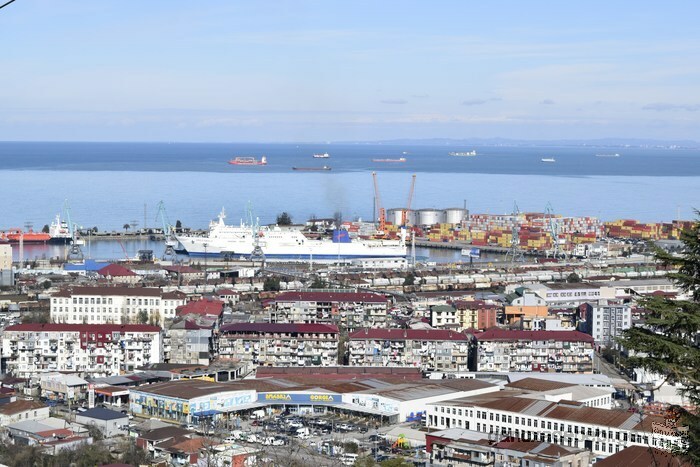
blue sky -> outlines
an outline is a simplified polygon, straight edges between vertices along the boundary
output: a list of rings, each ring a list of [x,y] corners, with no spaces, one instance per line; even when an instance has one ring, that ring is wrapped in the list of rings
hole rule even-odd
[[[258,142],[366,140],[402,138],[487,138],[546,139],[619,137],[665,139],[699,139],[700,117],[700,2],[605,1],[569,2],[539,1],[260,1],[18,0],[0,11],[0,140],[173,141],[254,141]]]

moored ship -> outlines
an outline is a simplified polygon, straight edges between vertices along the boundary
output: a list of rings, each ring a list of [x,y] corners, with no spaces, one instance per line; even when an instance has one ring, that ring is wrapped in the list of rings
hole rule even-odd
[[[351,239],[347,230],[335,230],[332,239],[309,239],[300,230],[283,229],[277,226],[255,226],[247,225],[242,222],[239,226],[225,224],[226,212],[222,210],[217,220],[211,221],[208,232],[204,235],[176,235],[181,250],[192,256],[211,255],[220,256],[224,252],[228,255],[249,256],[258,246],[266,258],[306,260],[396,257],[405,257],[407,253],[404,236],[398,240],[367,240]]]
[[[329,153],[326,152],[324,153],[313,154],[313,157],[316,158],[324,159],[326,158],[330,158],[330,157]]]
[[[477,156],[477,154],[475,150],[471,150],[473,151],[459,152],[449,152],[448,154],[449,156],[462,157],[472,157]]]
[[[229,160],[229,164],[234,165],[244,165],[248,166],[267,165],[267,161],[266,156],[262,156],[260,160],[253,157],[240,157],[240,156],[233,159]]]
[[[72,233],[67,220],[61,218],[60,214],[57,214],[54,220],[50,225],[49,230],[49,237],[50,235],[49,243],[66,244],[70,243],[72,239]]]
[[[9,230],[4,233],[4,238],[8,241],[12,243],[17,243],[21,241],[24,243],[45,243],[49,241],[51,237],[48,233],[42,232],[36,232],[31,229],[25,232],[18,228],[14,228]]]

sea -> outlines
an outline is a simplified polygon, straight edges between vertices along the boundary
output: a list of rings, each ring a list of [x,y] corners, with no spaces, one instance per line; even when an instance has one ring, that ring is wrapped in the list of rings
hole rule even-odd
[[[247,218],[250,211],[261,224],[273,223],[280,212],[288,212],[296,223],[312,217],[332,217],[339,212],[344,219],[373,219],[376,198],[387,209],[406,206],[412,175],[416,175],[412,209],[466,207],[473,213],[511,214],[515,206],[522,212],[544,212],[547,206],[564,216],[594,216],[606,221],[622,218],[653,222],[695,218],[694,209],[700,208],[700,149],[654,147],[532,146],[519,145],[483,146],[449,144],[354,144],[350,143],[298,144],[0,142],[0,230],[16,227],[40,229],[69,206],[72,221],[81,226],[121,232],[126,223],[135,228],[162,226],[162,216],[157,216],[157,204],[162,201],[169,222],[202,229],[225,208],[228,223],[237,223]],[[268,159],[267,166],[237,166],[228,164],[229,159],[245,156]],[[124,250],[119,244],[98,249],[94,255],[120,257]],[[433,252],[436,258],[448,261],[454,259],[454,252]],[[477,151],[476,157],[453,157],[448,152]],[[317,168],[326,165],[331,171],[293,171],[292,167]],[[382,163],[372,159],[393,159],[405,158],[406,162]],[[328,152],[328,159],[315,159],[312,154]],[[542,162],[550,157],[556,162]]]

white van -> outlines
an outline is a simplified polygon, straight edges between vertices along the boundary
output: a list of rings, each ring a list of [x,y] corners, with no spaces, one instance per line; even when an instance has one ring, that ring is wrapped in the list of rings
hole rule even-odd
[[[340,460],[343,464],[344,465],[350,466],[354,465],[358,457],[358,454],[350,453],[345,453],[340,456]]]

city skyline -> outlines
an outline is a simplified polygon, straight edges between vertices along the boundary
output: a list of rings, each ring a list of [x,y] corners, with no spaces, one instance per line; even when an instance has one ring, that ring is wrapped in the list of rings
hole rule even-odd
[[[0,56],[3,73],[0,89],[0,140],[103,141],[357,141],[408,138],[496,138],[553,140],[611,138],[694,139],[700,118],[700,101],[695,100],[700,75],[698,35],[693,23],[700,7],[688,1],[642,9],[630,2],[550,5],[544,2],[485,4],[447,2],[428,6],[419,2],[342,4],[317,2],[229,3],[149,2],[138,6],[114,2],[51,2],[24,0],[0,10],[0,40],[7,45]]]

